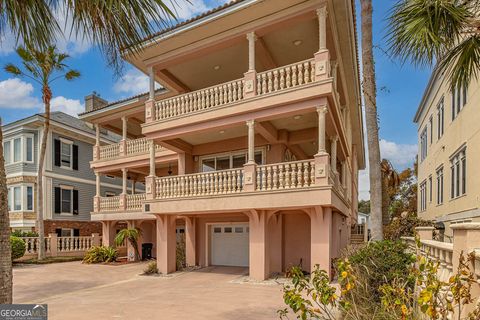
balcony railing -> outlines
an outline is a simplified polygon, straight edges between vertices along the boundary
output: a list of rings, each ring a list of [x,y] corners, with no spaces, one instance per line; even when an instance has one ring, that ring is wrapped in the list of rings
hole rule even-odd
[[[185,175],[170,177],[161,177],[156,179],[156,198],[161,199],[169,198],[190,197],[209,195],[213,195],[237,193],[241,192],[243,189],[243,169],[234,169],[230,170],[226,170]]]
[[[100,200],[100,211],[103,212],[117,212],[121,210],[120,201],[120,196],[114,196],[112,197],[101,197]]]
[[[206,111],[240,101],[245,99],[244,79],[238,79],[233,81],[169,98],[155,103],[153,120],[156,121],[174,118],[183,115]],[[315,63],[314,59],[310,59],[257,74],[256,79],[257,96],[307,84],[315,81]]]
[[[145,155],[149,153],[149,140],[146,138],[138,138],[140,139],[135,139],[123,141],[119,142],[119,143],[102,146],[100,146],[99,151],[99,160],[104,160],[113,159],[119,157],[123,155],[127,156],[131,156],[145,154]],[[166,150],[165,148],[159,145],[155,145],[156,152]],[[123,142],[125,145],[124,151],[122,153],[121,146]]]
[[[129,211],[141,211],[142,209],[143,203],[146,198],[146,196],[143,192],[143,194],[135,194],[127,195],[126,198],[126,210]]]
[[[309,187],[315,183],[315,178],[314,161],[297,161],[293,162],[258,166],[256,173],[256,190],[261,191],[285,189]]]

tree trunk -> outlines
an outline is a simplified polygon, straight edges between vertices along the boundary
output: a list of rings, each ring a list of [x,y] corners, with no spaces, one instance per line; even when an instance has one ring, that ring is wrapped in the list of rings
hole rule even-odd
[[[365,112],[369,158],[370,186],[371,221],[370,226],[372,231],[371,236],[371,240],[383,240],[382,210],[382,201],[380,157],[377,116],[376,95],[375,73],[373,52],[372,29],[372,0],[360,0],[361,6],[361,20],[363,75],[362,89],[365,107]]]
[[[44,215],[43,200],[43,173],[48,135],[50,127],[50,108],[51,92],[49,86],[43,86],[43,99],[45,107],[45,111],[44,115],[45,119],[41,145],[40,149],[38,170],[37,175],[37,229],[39,237],[38,260],[42,260],[46,258],[45,247]]]
[[[387,179],[382,179],[382,225],[386,225],[390,223],[390,216],[389,212],[390,202],[389,191],[388,193],[389,188]]]
[[[0,304],[12,304],[12,262],[11,255],[10,232],[8,205],[8,192],[7,188],[3,154],[3,136],[1,127],[2,125],[0,117]]]

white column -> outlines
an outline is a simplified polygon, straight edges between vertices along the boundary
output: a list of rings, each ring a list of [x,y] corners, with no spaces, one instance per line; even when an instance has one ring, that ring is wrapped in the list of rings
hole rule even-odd
[[[334,172],[337,173],[336,165],[337,159],[337,144],[338,136],[336,135],[331,138],[331,155],[330,153],[331,159],[331,166]]]
[[[254,150],[255,146],[254,142],[255,130],[254,131],[255,121],[253,120],[248,120],[246,123],[248,127],[248,161],[247,163],[251,164],[255,163],[254,156]]]
[[[124,168],[122,168],[122,194],[127,194],[127,177],[128,169]]]
[[[326,152],[326,115],[328,111],[327,105],[325,105],[317,107],[318,121],[318,155],[327,153]]]
[[[100,125],[98,124],[95,125],[96,133],[96,144],[94,145],[99,146],[100,146]]]
[[[326,5],[316,10],[317,15],[319,24],[319,51],[322,51],[327,49],[326,44],[326,25],[327,13],[327,9]]]
[[[124,115],[121,119],[122,119],[122,139],[125,140],[127,139],[127,119]]]
[[[254,32],[251,32],[247,34],[247,35],[249,50],[249,70],[247,71],[255,71],[255,42],[257,38]]]
[[[131,183],[132,183],[131,193],[132,195],[135,194],[136,190],[135,191],[136,180],[134,179],[133,178]]]
[[[101,189],[100,178],[100,173],[95,173],[96,179],[96,195],[94,196],[99,197],[101,193],[100,187]]]
[[[153,140],[151,140],[149,141],[150,145],[150,169],[149,176],[153,176],[152,177],[156,175],[155,160],[155,144]]]
[[[149,100],[154,100],[155,98],[155,75],[153,66],[148,68],[149,76]]]

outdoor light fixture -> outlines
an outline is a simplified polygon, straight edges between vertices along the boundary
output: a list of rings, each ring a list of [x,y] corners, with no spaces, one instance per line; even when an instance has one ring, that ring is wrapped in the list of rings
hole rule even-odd
[[[295,120],[299,120],[303,117],[301,115],[297,115],[292,118]]]
[[[225,130],[221,130],[220,129],[219,134],[224,134],[225,132]]]
[[[217,71],[218,70],[222,67],[220,65],[216,65],[212,68]]]

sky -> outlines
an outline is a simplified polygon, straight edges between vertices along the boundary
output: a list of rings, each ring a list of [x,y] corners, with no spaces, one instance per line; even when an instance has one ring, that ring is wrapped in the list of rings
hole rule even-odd
[[[403,64],[389,56],[386,41],[388,26],[388,13],[395,1],[391,0],[373,0],[373,38],[378,92],[377,101],[379,116],[381,156],[390,160],[395,168],[400,171],[412,165],[417,152],[417,136],[416,127],[412,120],[420,101],[431,71],[429,68],[417,69],[409,64]],[[61,51],[70,54],[68,65],[81,72],[81,77],[71,82],[59,80],[52,84],[53,98],[51,103],[52,111],[60,110],[75,115],[84,110],[84,97],[94,91],[98,93],[106,100],[113,101],[148,91],[148,78],[127,64],[123,75],[115,78],[99,51],[83,39],[59,39],[57,46]],[[14,51],[16,44],[13,36],[7,32],[0,40],[0,115],[3,123],[8,123],[42,111],[41,94],[39,86],[27,78],[17,78],[4,72],[3,67],[6,63],[20,64]],[[176,9],[179,20],[185,20],[227,2],[227,0],[190,0],[190,4],[186,3]],[[369,199],[368,176],[368,169],[360,172],[360,199]],[[360,13],[358,0],[357,1],[357,29],[360,37]]]

